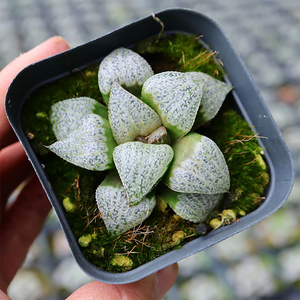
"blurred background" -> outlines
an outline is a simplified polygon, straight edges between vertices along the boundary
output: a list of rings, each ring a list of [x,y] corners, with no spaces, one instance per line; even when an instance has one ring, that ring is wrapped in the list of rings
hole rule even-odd
[[[192,9],[210,16],[221,26],[247,66],[278,125],[291,151],[295,165],[296,177],[294,188],[286,204],[275,214],[251,228],[213,247],[181,261],[178,281],[165,298],[169,300],[226,300],[244,299],[259,300],[275,299],[300,300],[300,54],[300,2],[296,0],[183,0],[136,0],[0,0],[0,69],[21,53],[30,49],[53,35],[60,35],[66,38],[72,47],[88,41],[137,19],[169,7],[183,7]],[[23,266],[8,289],[13,300],[63,299],[80,286],[91,280],[79,268],[71,255],[66,241],[54,214],[50,214],[43,230],[32,247]]]

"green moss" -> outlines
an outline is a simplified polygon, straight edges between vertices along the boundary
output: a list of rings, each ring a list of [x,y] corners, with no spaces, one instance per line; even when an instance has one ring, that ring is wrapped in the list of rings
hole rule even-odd
[[[212,120],[209,126],[202,132],[214,140],[223,152],[229,168],[231,179],[231,185],[230,194],[226,196],[225,203],[225,207],[250,213],[259,206],[263,199],[264,189],[269,180],[266,164],[262,156],[263,150],[259,145],[256,137],[246,121],[234,110],[227,106],[223,106],[217,117]]]
[[[131,269],[133,265],[133,261],[128,257],[124,255],[118,255],[120,256],[115,256],[110,260],[110,264],[113,266],[119,267],[125,271],[127,271]]]
[[[47,154],[48,150],[46,152],[45,148],[41,147],[43,145],[49,145],[56,141],[56,139],[52,130],[52,126],[49,118],[50,114],[50,107],[56,102],[70,98],[87,96],[99,101],[102,102],[102,97],[99,91],[97,75],[98,73],[98,66],[93,65],[83,71],[77,70],[74,71],[75,73],[50,84],[41,87],[30,95],[30,101],[27,101],[22,116],[22,124],[26,134],[33,134],[32,144],[37,153],[41,150],[42,154]]]
[[[178,33],[171,37],[168,35],[163,34],[158,41],[156,37],[147,39],[141,42],[136,46],[135,50],[141,54],[151,65],[156,73],[164,71],[172,71],[172,70],[184,72],[191,71],[200,71],[209,74],[217,79],[222,80],[225,74],[220,62],[215,60],[216,52],[206,49],[203,44],[199,42],[202,39],[193,35],[185,35]]]
[[[63,200],[63,205],[66,211],[69,212],[74,212],[76,209],[76,204],[71,201],[70,197],[65,197]]]
[[[161,196],[157,195],[156,196],[156,206],[155,208],[160,211],[162,212],[166,212],[167,208],[168,208],[168,204],[167,203]]]
[[[43,145],[48,145],[56,141],[49,118],[51,105],[62,100],[75,97],[86,96],[93,98],[102,103],[104,102],[98,88],[98,65],[91,65],[90,67],[42,87],[31,94],[24,108],[22,115],[22,124],[33,148],[37,155],[62,206],[66,208],[66,216],[75,237],[78,241],[83,236],[91,236],[90,240],[82,250],[84,256],[97,267],[112,272],[124,272],[124,267],[117,263],[111,263],[118,257],[125,257],[130,259],[130,268],[135,268],[158,257],[171,250],[176,249],[197,236],[196,229],[198,224],[191,223],[175,215],[171,209],[160,203],[147,220],[136,230],[131,230],[116,238],[109,236],[99,213],[95,199],[95,190],[105,177],[107,172],[97,172],[85,170],[68,163],[47,150]],[[231,173],[231,193],[226,197],[225,206],[237,212],[250,212],[258,206],[263,196],[263,191],[269,180],[268,174],[264,168],[264,163],[258,143],[247,123],[241,116],[228,105],[224,105],[216,118],[212,120],[206,128],[200,128],[199,132],[212,138],[219,146],[224,154]],[[156,72],[168,70],[191,71],[202,71],[221,79],[224,73],[219,63],[216,63],[213,56],[207,52],[202,54],[205,49],[194,36],[177,34],[171,37],[163,36],[156,44],[156,38],[146,40],[137,45],[135,50],[142,54],[148,61]],[[180,245],[177,241],[183,241]],[[176,232],[180,233],[178,238]]]
[[[90,243],[92,240],[92,235],[90,234],[84,234],[86,235],[82,235],[78,240],[78,244],[79,242],[80,246],[85,247],[87,247]]]

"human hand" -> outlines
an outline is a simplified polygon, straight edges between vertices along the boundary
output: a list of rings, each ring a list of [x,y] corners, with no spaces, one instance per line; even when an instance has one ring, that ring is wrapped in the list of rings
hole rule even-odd
[[[69,47],[66,41],[60,37],[53,37],[26,53],[20,56],[13,61],[0,72],[0,247],[0,300],[6,300],[10,299],[5,293],[9,284],[22,264],[30,246],[40,231],[51,207],[43,190],[30,164],[22,147],[10,126],[5,114],[4,102],[8,87],[16,75],[25,67],[30,64],[68,49]],[[67,300],[85,299],[94,300],[126,299],[131,300],[143,299],[150,300],[161,299],[174,283],[177,277],[178,267],[176,263],[135,283],[120,285],[111,285],[94,281],[83,286],[73,293]],[[18,196],[15,202],[6,207],[8,197],[15,188],[27,178],[26,185]]]
[[[0,288],[5,291],[26,257],[29,248],[41,229],[45,219],[49,212],[51,207],[43,190],[37,178],[33,173],[33,170],[20,143],[19,143],[6,117],[4,105],[5,97],[9,86],[14,78],[23,68],[32,63],[47,57],[68,49],[69,47],[66,41],[60,37],[55,37],[48,40],[25,54],[21,55],[4,68],[0,73],[0,223],[0,243],[1,247],[0,256]],[[14,189],[26,179],[28,180],[26,185],[13,204],[6,206],[8,198]],[[0,299],[9,299],[1,292]]]

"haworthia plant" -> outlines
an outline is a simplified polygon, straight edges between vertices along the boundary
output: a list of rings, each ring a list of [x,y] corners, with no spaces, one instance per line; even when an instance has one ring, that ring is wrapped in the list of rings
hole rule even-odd
[[[147,79],[143,86],[142,93],[142,97],[143,101],[155,110],[161,118],[164,126],[166,127],[171,138],[174,141],[181,137],[190,131],[195,120],[201,102],[204,79],[199,77],[193,76],[187,73],[171,71],[169,72],[165,72],[159,73]]]
[[[212,210],[218,206],[224,194],[214,194],[180,193],[172,191],[168,187],[164,186],[165,187],[160,187],[159,192],[160,196],[166,201],[176,214],[185,219],[191,222],[197,223],[201,223],[206,221]]]
[[[161,178],[167,170],[173,158],[173,151],[171,147],[165,144],[159,145],[151,144],[147,144],[139,142],[127,142],[129,143],[122,144],[116,147],[113,153],[113,158],[120,177],[128,196],[130,205],[135,205],[141,201],[153,188]]]
[[[167,173],[163,179],[163,181],[171,190],[183,193],[192,193],[215,194],[228,192],[230,187],[230,177],[228,168],[223,154],[216,144],[210,139],[202,135],[195,133],[189,133],[173,145],[174,155],[174,159]]]
[[[232,86],[226,83],[216,79],[207,74],[200,72],[187,72],[195,78],[200,78],[204,79],[204,83],[203,92],[201,103],[199,110],[197,114],[193,129],[197,129],[198,127],[214,118],[218,112],[224,101],[227,95],[231,90]]]
[[[107,108],[99,103],[95,100],[91,98],[87,97],[79,97],[56,102],[51,108],[50,116],[50,120],[52,124],[53,131],[58,141],[65,138],[76,126],[78,122],[83,116],[94,113],[108,120],[108,112]]]
[[[138,204],[133,206],[129,206],[128,196],[116,171],[112,170],[109,174],[96,190],[96,200],[102,217],[109,233],[114,236],[117,236],[140,224],[142,222],[150,215],[156,203],[155,197],[155,193],[151,193]]]
[[[155,75],[146,60],[129,49],[119,48],[112,52],[100,63],[98,77],[99,87],[107,107],[90,98],[84,97],[65,100],[52,105],[50,119],[58,141],[47,147],[52,151],[65,160],[75,165],[91,170],[102,171],[114,168],[96,190],[97,203],[108,232],[112,235],[119,235],[144,221],[151,213],[155,205],[156,185],[161,181],[166,185],[160,184],[156,191],[179,216],[192,222],[204,222],[212,209],[219,203],[222,193],[228,192],[230,185],[230,176],[223,154],[214,142],[208,138],[199,134],[190,132],[194,128],[213,118],[218,111],[231,87],[228,85],[200,72],[163,72]]]
[[[98,79],[100,92],[101,92],[105,103],[108,104],[109,96],[113,82],[115,81],[119,83],[120,85],[133,92],[139,93],[144,82],[150,77],[154,74],[151,67],[145,59],[133,51],[129,49],[123,48],[122,47],[113,51],[103,59],[99,66]]]
[[[114,141],[108,120],[105,119],[95,114],[91,114],[83,117],[77,124],[75,129],[69,133],[65,139],[56,142],[49,146],[48,147],[50,150],[65,160],[73,164],[86,169],[98,171],[107,170],[113,168],[114,166],[112,155],[116,142]]]
[[[112,87],[108,105],[109,109],[109,121],[115,141],[119,144],[131,141],[134,141],[137,136],[146,136],[159,127],[162,123],[161,119],[154,110],[136,97],[124,89],[115,81]]]

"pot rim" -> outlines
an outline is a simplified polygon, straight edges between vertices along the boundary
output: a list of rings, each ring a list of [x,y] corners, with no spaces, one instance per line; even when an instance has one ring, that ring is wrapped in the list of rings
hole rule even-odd
[[[204,42],[214,49],[219,51],[218,56],[222,61],[228,74],[226,80],[236,87],[232,93],[238,109],[250,125],[260,132],[264,136],[268,136],[267,140],[258,140],[261,147],[265,149],[265,155],[270,168],[270,182],[266,192],[266,200],[260,207],[251,213],[241,218],[239,222],[220,228],[183,245],[181,249],[171,251],[135,269],[122,273],[111,273],[97,268],[84,257],[65,217],[63,208],[56,197],[43,169],[31,147],[27,138],[21,126],[21,110],[28,96],[37,88],[50,82],[74,73],[74,69],[83,69],[88,65],[99,61],[107,54],[116,48],[122,46],[130,47],[144,35],[143,39],[159,33],[161,28],[150,16],[140,19],[89,42],[33,64],[27,67],[18,74],[11,84],[8,91],[5,104],[6,114],[11,125],[24,148],[27,155],[51,203],[69,243],[73,255],[81,269],[94,279],[107,283],[122,284],[134,282],[195,253],[203,250],[259,222],[272,214],[283,205],[291,191],[295,175],[291,155],[273,118],[262,98],[252,78],[238,54],[221,29],[219,25],[210,18],[200,13],[188,9],[176,8],[170,8],[154,14],[163,21],[167,32],[180,31],[200,35],[202,32]],[[100,47],[101,55],[94,49]],[[49,70],[46,75],[42,73],[45,69]]]

